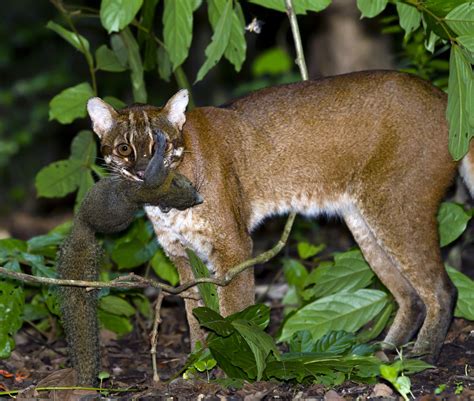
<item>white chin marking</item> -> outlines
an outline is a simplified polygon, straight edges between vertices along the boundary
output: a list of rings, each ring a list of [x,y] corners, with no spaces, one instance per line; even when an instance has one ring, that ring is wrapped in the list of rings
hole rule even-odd
[[[135,175],[126,170],[127,169],[122,168],[121,170],[121,174],[127,178],[129,178],[135,181],[141,182],[144,181]]]

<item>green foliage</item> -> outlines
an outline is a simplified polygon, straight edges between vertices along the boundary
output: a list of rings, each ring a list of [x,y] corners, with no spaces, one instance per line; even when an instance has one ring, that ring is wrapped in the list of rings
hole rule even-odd
[[[458,291],[458,296],[456,306],[454,313],[455,316],[471,320],[474,320],[474,281],[465,275],[453,268],[448,266],[447,271],[450,278],[456,287]]]
[[[0,358],[8,358],[15,347],[15,343],[13,337],[16,332],[21,328],[23,321],[23,312],[25,297],[23,286],[19,282],[0,278]],[[19,270],[19,264],[14,262],[5,263],[5,268],[15,271]]]
[[[50,103],[50,107],[49,116],[50,120],[56,119],[58,121],[63,124],[68,124],[78,118],[82,118],[86,116],[86,103],[88,99],[94,96],[94,92],[89,83],[85,82],[64,90],[53,98]]]
[[[61,197],[78,189],[76,199],[76,205],[79,205],[87,192],[94,182],[92,175],[92,171],[96,171],[97,167],[94,163],[96,158],[96,145],[91,131],[80,131],[74,139],[71,146],[71,155],[69,159],[55,162],[43,168],[37,175],[35,184],[39,196],[50,197]]]
[[[143,0],[101,0],[100,17],[103,27],[110,33],[119,31],[123,29],[131,23],[143,4]]]
[[[462,206],[451,202],[445,202],[441,204],[437,217],[439,229],[440,242],[440,246],[446,246],[460,237],[465,230],[471,218],[471,214],[466,212]]]
[[[372,18],[376,16],[382,12],[385,8],[387,6],[388,0],[357,0],[357,5],[362,14],[362,17]]]
[[[323,10],[329,6],[332,0],[299,0],[293,2],[294,10],[296,14],[305,14],[309,11],[313,11],[318,12]],[[285,0],[248,0],[252,3],[260,5],[264,7],[283,12],[286,12]]]
[[[211,309],[216,312],[219,312],[219,307],[217,290],[214,284],[207,283],[203,283],[198,285],[197,286],[200,294],[205,306]],[[203,278],[209,278],[210,274],[208,268],[192,250],[186,248],[186,252],[193,272],[193,274],[196,279]]]

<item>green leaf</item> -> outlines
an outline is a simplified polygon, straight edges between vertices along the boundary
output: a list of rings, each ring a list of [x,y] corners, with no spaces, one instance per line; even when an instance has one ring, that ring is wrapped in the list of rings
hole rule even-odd
[[[157,276],[169,282],[172,286],[176,286],[179,282],[179,276],[176,268],[171,261],[167,257],[162,249],[158,249],[158,250],[153,257],[150,262],[153,269]]]
[[[279,47],[275,47],[267,50],[261,53],[255,60],[252,65],[252,73],[254,77],[260,77],[266,75],[273,75],[271,76],[279,75],[287,73],[292,70],[293,62],[287,51]]]
[[[164,43],[174,70],[184,62],[187,57],[192,38],[193,14],[193,8],[195,4],[194,0],[165,0],[164,4],[163,19],[163,35]]]
[[[357,290],[365,287],[370,284],[373,279],[374,275],[372,271],[359,250],[355,250],[342,253],[335,256],[335,263],[332,265],[326,263],[311,272],[303,286],[307,287],[312,284],[315,286],[306,290],[303,295],[306,300],[314,297],[318,298],[343,291],[348,292]]]
[[[73,140],[71,147],[71,159],[81,161],[86,167],[90,167],[94,162],[96,158],[97,154],[96,144],[92,132],[89,130],[83,130],[78,133]]]
[[[266,365],[265,362],[268,355],[272,352],[276,356],[280,355],[274,342],[273,338],[262,330],[252,322],[243,320],[235,320],[231,324],[245,340],[252,351],[254,356],[257,369],[257,381],[261,379]]]
[[[77,34],[66,29],[60,25],[53,22],[54,21],[49,21],[46,27],[54,31],[55,32],[73,46],[82,53],[85,54],[89,61],[92,61],[92,56],[90,52],[90,47],[89,43],[87,39],[81,35]]]
[[[446,269],[451,280],[452,280],[458,291],[458,295],[456,307],[454,312],[454,316],[464,318],[470,320],[474,320],[474,281],[465,275],[453,268],[448,266]]]
[[[105,102],[109,104],[117,110],[118,110],[125,107],[126,105],[124,102],[117,98],[110,96],[105,96],[103,99]]]
[[[268,326],[270,319],[270,308],[263,304],[256,304],[248,307],[243,310],[226,317],[227,321],[231,322],[235,320],[243,320],[250,321],[259,327],[263,330]]]
[[[49,120],[55,119],[63,124],[68,124],[78,118],[86,117],[86,103],[88,99],[94,96],[94,92],[89,83],[84,82],[73,87],[67,88],[54,97],[49,104]]]
[[[311,244],[307,242],[298,242],[297,247],[298,254],[301,259],[308,259],[314,256],[324,250],[325,246],[324,244],[316,245]]]
[[[119,33],[127,50],[128,60],[128,64],[131,70],[131,77],[133,93],[135,102],[146,103],[147,99],[147,94],[144,81],[144,72],[140,54],[139,47],[134,37],[129,28],[126,28]]]
[[[255,363],[255,359],[253,354],[247,343],[239,333],[236,332],[227,337],[221,337],[212,333],[208,336],[207,341],[208,346],[214,359],[216,359],[220,368],[225,372],[228,377],[244,379],[253,379],[257,376],[257,371]]]
[[[232,25],[232,0],[227,0],[215,28],[214,33],[211,39],[211,43],[207,47],[205,51],[206,56],[206,60],[199,70],[195,82],[202,80],[209,70],[215,66],[224,53],[229,43],[230,36]]]
[[[23,322],[23,311],[25,299],[25,294],[21,282],[0,278],[0,359],[4,359],[9,357],[14,348],[15,344],[13,337],[21,327]],[[5,267],[9,270],[12,262],[8,262]],[[15,267],[12,268],[16,271],[19,267],[17,262]]]
[[[439,17],[445,17],[448,13],[461,4],[468,2],[473,0],[424,0],[424,6]]]
[[[471,67],[469,63],[466,59],[461,48],[453,43],[451,48],[450,61],[450,68],[448,88],[448,105],[446,114],[449,125],[449,149],[453,159],[458,160],[462,158],[467,152],[469,148],[469,142],[474,133],[470,128],[469,123],[469,117],[465,105],[467,104],[470,82],[473,80]]]
[[[103,327],[120,335],[124,335],[129,333],[133,331],[133,326],[130,321],[129,318],[110,313],[100,309],[98,309],[98,317],[100,322]]]
[[[105,45],[102,45],[97,49],[95,54],[96,58],[96,67],[101,70],[105,71],[114,72],[121,72],[127,69],[122,65],[117,57],[116,53]]]
[[[410,33],[418,29],[420,25],[421,21],[421,13],[413,6],[407,5],[398,1],[396,4],[397,10],[399,17],[400,26],[404,29],[405,33],[405,38],[407,38]]]
[[[197,284],[200,294],[205,306],[215,311],[215,312],[219,312],[219,307],[217,290],[215,284],[205,283],[201,284]],[[210,277],[210,273],[205,265],[193,251],[189,249],[186,249],[190,264],[193,271],[194,276],[196,279],[201,278]]]
[[[140,25],[148,31],[148,32],[141,29],[138,30],[138,42],[142,48],[143,43],[150,41],[155,42],[152,40],[150,40],[150,35],[147,33],[152,30],[153,26],[156,8],[157,4],[158,4],[159,0],[144,0],[142,8],[141,15]]]
[[[110,37],[110,41],[111,47],[117,59],[122,66],[122,67],[127,68],[129,67],[128,62],[128,51],[124,42],[122,38],[119,34],[112,34]]]
[[[321,338],[315,342],[311,351],[319,353],[327,353],[337,355],[341,355],[352,348],[356,343],[356,337],[353,333],[349,333],[342,331],[331,331],[326,334]]]
[[[285,278],[289,285],[295,286],[300,289],[303,288],[305,281],[308,276],[308,272],[304,266],[298,261],[294,259],[283,259],[283,269],[285,276]]]
[[[444,19],[448,25],[456,34],[461,35],[472,35],[474,31],[474,2],[469,2],[460,5],[455,8],[446,15]]]
[[[113,295],[109,295],[104,297],[99,300],[99,308],[109,313],[121,316],[130,317],[135,314],[135,308],[128,302],[124,299],[120,297]]]
[[[167,82],[169,82],[172,71],[170,58],[167,52],[164,48],[160,46],[157,50],[156,55],[157,59],[158,71],[160,78],[166,81]]]
[[[54,197],[62,197],[76,190],[84,172],[84,168],[81,162],[77,160],[70,159],[54,162],[40,170],[36,177],[35,183],[38,196],[51,198]]]
[[[30,238],[27,242],[28,246],[28,252],[30,253],[43,254],[47,251],[51,249],[52,253],[47,254],[52,257],[56,256],[55,255],[55,251],[57,247],[64,239],[64,235],[57,233],[51,233],[50,233]]]
[[[361,12],[362,15],[361,18],[367,17],[372,18],[376,16],[382,12],[387,6],[388,0],[357,0],[357,6]]]
[[[383,291],[362,289],[352,293],[350,292],[339,293],[322,298],[307,305],[300,309],[285,322],[280,338],[280,341],[288,340],[295,332],[302,330],[308,330],[315,341],[331,330],[343,330],[349,332],[354,332],[360,328],[374,317],[383,309],[387,302],[387,296]]]
[[[294,0],[293,3],[294,10],[296,14],[306,14],[307,11],[313,11],[318,12],[323,10],[329,6],[332,0]],[[282,12],[286,12],[285,0],[249,0],[249,2],[268,8]]]
[[[137,238],[133,238],[132,240],[121,243],[116,242],[114,248],[112,249],[111,256],[112,260],[117,264],[119,269],[130,269],[141,265],[149,261],[154,255],[158,249],[158,245],[156,241],[152,240],[146,243]]]
[[[242,65],[245,59],[246,52],[245,29],[245,21],[241,7],[239,3],[236,3],[232,14],[232,23],[229,41],[224,53],[224,57],[230,61],[234,66],[236,71],[240,71]],[[212,0],[208,2],[209,20],[214,31],[215,30],[220,16],[222,13],[226,4],[227,0]]]
[[[131,23],[140,9],[143,3],[143,0],[101,0],[100,17],[102,25],[109,32],[107,33],[117,32],[121,30]]]
[[[218,335],[222,337],[226,337],[235,332],[231,324],[223,318],[220,314],[209,308],[205,307],[198,307],[193,310],[193,314],[195,315],[199,322],[201,326],[206,328],[214,332]]]
[[[443,247],[454,241],[459,237],[460,237],[465,230],[471,218],[470,214],[466,212],[462,206],[451,202],[443,202],[441,205],[437,215],[440,240],[440,246]]]
[[[457,41],[465,48],[469,51],[469,52],[474,53],[474,34],[469,34],[471,35],[464,35],[457,37]]]

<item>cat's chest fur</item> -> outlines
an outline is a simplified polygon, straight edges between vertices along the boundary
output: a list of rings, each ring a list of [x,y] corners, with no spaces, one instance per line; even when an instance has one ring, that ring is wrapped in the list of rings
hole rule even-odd
[[[195,251],[202,260],[208,261],[213,249],[212,241],[213,235],[213,230],[211,225],[201,214],[197,208],[192,208],[182,211],[173,209],[166,213],[162,212],[159,207],[147,206],[145,209],[148,216],[154,227],[158,240],[169,257],[186,257],[185,249],[189,248]]]

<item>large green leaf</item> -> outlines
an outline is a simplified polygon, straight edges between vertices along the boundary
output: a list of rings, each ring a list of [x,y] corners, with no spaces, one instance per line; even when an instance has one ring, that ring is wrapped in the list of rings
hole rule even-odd
[[[115,72],[121,72],[127,70],[120,62],[115,52],[107,47],[107,45],[101,45],[96,51],[96,64],[97,68],[104,71]]]
[[[335,256],[335,261],[334,265],[325,264],[312,271],[310,275],[308,276],[304,285],[307,287],[313,284],[315,285],[305,291],[304,298],[314,297],[319,298],[339,292],[343,291],[348,292],[357,290],[365,287],[370,284],[374,276],[372,271],[359,250],[355,250],[342,253]]]
[[[366,17],[371,18],[376,16],[382,12],[387,6],[388,0],[357,0],[357,5],[360,11],[361,11],[362,17]]]
[[[193,14],[194,0],[165,0],[164,4],[163,21],[163,35],[164,43],[168,52],[169,57],[174,70],[184,62],[187,57],[192,38]]]
[[[293,4],[294,10],[296,14],[306,14],[307,11],[313,11],[318,12],[323,10],[329,6],[332,0],[293,0]],[[249,2],[260,5],[264,7],[272,9],[283,12],[286,12],[285,0],[249,0]]]
[[[469,51],[469,52],[474,53],[474,33],[473,33],[469,35],[463,35],[458,37],[457,40],[461,45]]]
[[[199,70],[195,82],[202,80],[209,70],[216,65],[224,53],[228,45],[232,26],[232,0],[227,0],[217,22],[215,30],[210,43],[205,50],[206,60]]]
[[[144,72],[139,47],[134,37],[129,28],[126,28],[119,33],[127,50],[128,60],[128,64],[131,70],[131,77],[133,93],[135,102],[146,103],[147,101],[147,94],[144,79]]]
[[[349,292],[339,293],[325,297],[311,303],[300,309],[285,322],[280,338],[280,341],[288,340],[295,332],[303,330],[308,330],[315,341],[331,330],[343,330],[349,332],[353,332],[359,329],[377,315],[387,303],[387,296],[383,291],[364,289],[354,292]]]
[[[153,257],[150,262],[151,265],[155,273],[161,278],[165,280],[175,287],[179,282],[179,276],[176,268],[171,261],[167,257],[162,249],[158,249],[158,250]]]
[[[94,96],[94,92],[89,83],[85,82],[66,89],[61,92],[52,99],[49,104],[49,119],[51,120],[55,119],[63,124],[68,124],[78,118],[86,117],[86,103],[88,99]]]
[[[458,295],[456,307],[454,313],[455,316],[467,319],[474,321],[474,281],[465,275],[455,269],[451,267],[447,267],[447,271],[451,280],[452,280],[458,291]]]
[[[465,106],[468,102],[469,88],[473,79],[471,67],[469,63],[466,59],[462,50],[459,46],[453,44],[451,48],[450,61],[450,68],[448,88],[448,105],[446,114],[449,125],[449,149],[452,156],[455,160],[461,159],[467,152],[469,148],[469,142],[474,133],[469,124],[469,118],[467,110]]]
[[[101,0],[100,15],[101,22],[105,29],[110,33],[119,31],[126,27],[135,17],[143,3],[143,0]]]
[[[77,188],[82,175],[85,169],[80,161],[71,159],[54,162],[40,170],[36,177],[35,183],[38,196],[47,197],[62,197],[71,192],[75,191]]]
[[[215,311],[215,312],[219,312],[219,306],[217,290],[215,285],[210,283],[203,283],[197,285],[205,306]],[[210,273],[206,266],[194,252],[190,249],[186,249],[189,260],[195,279],[210,277]]]
[[[23,312],[25,297],[24,291],[22,285],[17,281],[0,278],[0,359],[8,358],[13,350],[15,345],[13,337],[22,325],[23,321]],[[19,266],[17,262],[10,262],[4,266],[8,269],[19,271]]]
[[[445,16],[445,20],[448,25],[453,31],[459,35],[472,35],[474,31],[474,2],[469,2],[460,5],[454,9]]]
[[[163,47],[159,47],[156,52],[158,71],[160,78],[168,82],[170,78],[172,72],[172,68],[170,59],[167,51]]]
[[[400,26],[405,30],[405,38],[412,32],[416,30],[420,26],[422,14],[413,6],[407,5],[398,1],[396,4],[397,10],[399,17]]]
[[[454,241],[465,231],[467,224],[471,218],[470,214],[466,212],[462,206],[451,202],[443,202],[441,205],[437,215],[440,240],[440,246],[445,246]]]
[[[256,380],[260,380],[262,378],[263,372],[266,366],[266,358],[271,352],[276,356],[280,355],[275,345],[273,338],[262,330],[257,325],[250,321],[240,320],[233,320],[232,325],[244,339],[246,341],[254,356],[257,369],[257,375]]]

